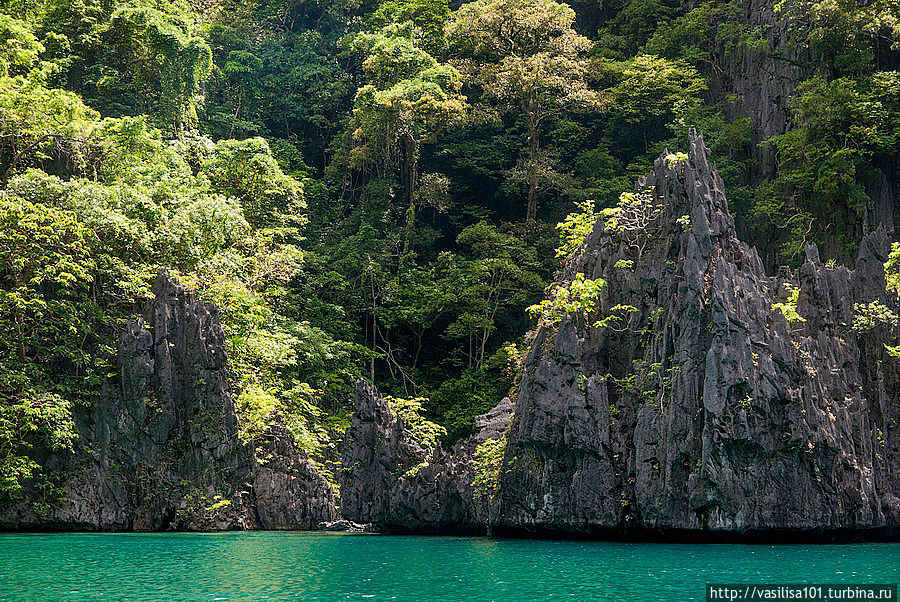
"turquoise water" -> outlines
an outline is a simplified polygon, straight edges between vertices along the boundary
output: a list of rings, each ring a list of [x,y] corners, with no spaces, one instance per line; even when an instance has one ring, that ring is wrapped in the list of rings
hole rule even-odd
[[[739,545],[655,544],[356,535],[346,534],[256,532],[213,534],[0,534],[0,600],[222,600],[297,599],[334,600],[486,600],[593,599],[600,600],[704,600],[706,582],[894,583],[900,580],[900,544],[820,545]]]

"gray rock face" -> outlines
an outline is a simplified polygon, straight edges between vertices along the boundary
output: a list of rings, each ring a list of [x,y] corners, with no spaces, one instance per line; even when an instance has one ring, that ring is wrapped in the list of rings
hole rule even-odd
[[[525,364],[511,423],[509,399],[478,420],[479,433],[448,452],[437,449],[430,456],[405,436],[402,423],[370,385],[358,384],[355,415],[345,441],[342,514],[351,520],[417,529],[488,526],[498,531],[599,534],[676,533],[840,533],[895,534],[900,526],[900,371],[900,362],[886,353],[884,345],[898,343],[896,334],[885,325],[860,333],[852,329],[857,304],[877,301],[898,312],[898,299],[885,292],[884,265],[889,244],[883,228],[865,237],[854,270],[822,265],[816,247],[809,247],[803,267],[788,279],[767,276],[757,252],[738,239],[721,182],[701,138],[694,134],[687,161],[659,158],[652,173],[639,181],[635,190],[649,194],[661,211],[642,237],[630,240],[597,224],[580,252],[564,269],[563,283],[579,274],[605,280],[599,310],[587,318],[571,314],[556,324],[539,328]],[[473,496],[474,452],[479,442],[506,435],[508,440],[498,491],[490,504]],[[800,321],[790,322],[772,304],[789,300],[789,287],[797,287]],[[633,307],[624,320],[599,329],[592,324],[623,304]]]
[[[807,321],[790,323],[771,304],[788,298],[782,282],[766,275],[756,251],[737,239],[721,182],[701,138],[693,136],[688,160],[678,163],[659,158],[651,175],[638,182],[637,190],[649,190],[662,209],[641,254],[598,223],[580,254],[565,267],[564,282],[578,274],[606,280],[600,311],[590,321],[607,314],[618,303],[635,307],[626,321],[611,328],[596,328],[570,315],[555,326],[540,328],[525,364],[496,504],[490,521],[499,528],[589,532],[635,529],[744,531],[859,530],[897,528],[900,491],[899,362],[885,352],[884,343],[896,344],[896,337],[885,327],[859,334],[851,330],[855,304],[877,300],[897,311],[897,300],[886,294],[883,265],[889,244],[882,229],[863,241],[855,269],[824,267],[811,246],[797,282],[801,289],[797,310]]]
[[[42,459],[43,471],[54,479],[59,491],[50,500],[40,488],[31,488],[24,499],[0,506],[0,528],[57,528],[115,530],[212,530],[258,528],[311,528],[336,516],[331,489],[305,458],[300,456],[282,432],[272,432],[264,447],[270,462],[257,466],[253,446],[242,443],[237,436],[237,422],[228,381],[224,333],[214,305],[202,302],[171,278],[162,274],[153,284],[154,299],[143,318],[129,321],[120,340],[118,358],[122,393],[112,392],[76,418],[79,436],[73,453],[50,455]]]
[[[338,517],[335,502],[335,493],[327,481],[311,461],[296,449],[291,435],[284,427],[272,427],[264,436],[263,442],[257,446],[257,461],[254,472],[254,499],[258,528],[270,530],[315,530],[323,522],[335,521]]]
[[[776,13],[775,3],[770,0],[740,0],[739,5],[747,25],[754,34],[767,42],[765,48],[753,48],[743,45],[721,49],[719,54],[723,69],[714,71],[722,97],[733,93],[732,116],[748,116],[753,122],[757,142],[787,131],[790,121],[790,99],[798,83],[811,76],[814,72],[811,55],[792,43],[792,25],[784,15]],[[767,177],[773,175],[777,167],[774,148],[753,145],[751,161],[756,177]]]
[[[462,532],[482,528],[488,521],[488,500],[475,496],[472,482],[475,477],[474,452],[479,443],[502,436],[508,427],[512,405],[507,398],[487,414],[476,419],[479,432],[446,451],[439,447],[429,454],[407,436],[401,419],[392,413],[387,403],[372,385],[359,380],[354,402],[355,412],[343,446],[341,485],[341,514],[352,521],[370,523],[389,528],[422,529],[444,532]]]

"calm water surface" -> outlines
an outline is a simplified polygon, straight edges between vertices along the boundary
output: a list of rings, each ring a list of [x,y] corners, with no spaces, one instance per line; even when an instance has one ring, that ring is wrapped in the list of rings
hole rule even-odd
[[[822,546],[627,544],[622,543],[385,536],[343,534],[258,532],[254,533],[197,534],[0,534],[0,600],[214,600],[305,599],[328,600],[536,600],[540,599],[609,600],[704,600],[706,582],[737,582],[880,583],[900,581],[900,544],[873,544]]]

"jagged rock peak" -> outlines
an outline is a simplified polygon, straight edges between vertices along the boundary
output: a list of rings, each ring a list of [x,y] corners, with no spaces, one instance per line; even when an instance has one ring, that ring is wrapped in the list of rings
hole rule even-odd
[[[493,526],[496,532],[667,533],[895,533],[900,523],[900,447],[897,361],[885,354],[884,343],[898,344],[891,332],[857,333],[850,327],[857,303],[880,300],[896,310],[898,300],[884,291],[887,240],[882,229],[865,238],[854,270],[824,266],[812,246],[802,269],[786,279],[767,276],[757,252],[738,239],[721,180],[700,135],[691,132],[688,155],[664,153],[634,190],[649,195],[659,211],[635,239],[597,224],[579,253],[565,265],[559,284],[565,285],[578,273],[605,280],[597,314],[590,319],[572,314],[537,330],[516,396],[477,420],[479,432],[447,453],[438,448],[430,456],[406,440],[401,425],[371,385],[358,384],[355,414],[345,442],[344,515],[352,520],[419,529],[464,524]],[[505,433],[509,436],[497,493],[491,503],[476,501],[472,487],[476,445]],[[773,304],[786,299],[785,283],[801,287],[797,309],[802,318],[791,322]],[[596,328],[594,320],[627,305],[630,309],[619,322]]]
[[[850,328],[855,302],[885,298],[883,264],[887,244],[883,232],[873,233],[863,242],[855,271],[822,266],[813,247],[799,276],[801,292],[798,310],[806,321],[790,322],[772,304],[786,299],[781,281],[767,276],[757,253],[737,238],[721,181],[701,137],[692,132],[688,156],[663,154],[650,174],[638,181],[635,191],[649,193],[661,209],[658,218],[630,240],[598,224],[563,272],[562,285],[579,273],[604,280],[597,318],[627,304],[631,310],[609,328],[572,315],[538,330],[518,393],[494,519],[497,528],[596,531],[635,529],[749,531],[896,529],[900,437],[896,432],[898,384],[896,360],[885,355],[883,334],[860,335]]]
[[[665,152],[654,162],[654,169],[648,176],[637,179],[636,190],[654,189],[658,197],[668,201],[664,209],[668,214],[663,216],[663,222],[668,217],[676,219],[683,214],[690,215],[692,224],[697,224],[697,231],[709,230],[710,234],[734,235],[734,221],[729,211],[724,189],[724,184],[710,158],[710,153],[704,142],[703,137],[692,129],[689,133],[689,149],[686,158],[682,155]]]
[[[360,379],[355,383],[354,413],[343,443],[341,485],[341,514],[354,522],[383,524],[395,522],[391,495],[396,495],[404,474],[414,467],[426,461],[427,456],[424,450],[405,436],[401,419],[393,414],[388,404],[373,385]]]
[[[330,484],[312,461],[301,451],[297,449],[292,435],[285,427],[276,425],[267,430],[256,447],[256,461],[253,473],[253,497],[255,512],[260,528],[274,530],[315,530],[322,524],[330,524],[338,518],[335,501],[336,493]]]

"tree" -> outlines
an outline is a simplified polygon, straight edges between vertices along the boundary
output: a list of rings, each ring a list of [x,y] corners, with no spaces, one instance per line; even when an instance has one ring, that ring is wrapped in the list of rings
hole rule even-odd
[[[115,70],[104,65],[101,76],[96,82],[100,90],[119,91],[125,87],[129,96],[138,93],[132,100],[137,106],[148,112],[155,108],[150,100],[156,97],[160,109],[157,115],[161,122],[177,136],[198,125],[197,108],[201,100],[201,86],[210,74],[212,67],[212,53],[208,44],[193,31],[189,17],[174,10],[169,12],[152,8],[126,6],[113,12],[103,35],[109,65],[117,65]]]
[[[587,324],[591,314],[595,311],[600,294],[606,283],[603,279],[585,279],[583,272],[575,273],[573,280],[567,284],[556,284],[550,292],[550,298],[527,308],[528,313],[533,317],[539,319],[540,325],[547,327],[555,325],[570,314],[577,320],[581,318],[582,323]]]
[[[528,140],[527,156],[520,166],[527,188],[527,221],[531,224],[535,220],[538,202],[550,163],[541,146],[541,126],[548,118],[570,111],[585,111],[602,106],[602,96],[588,86],[588,63],[584,55],[592,46],[590,40],[576,33],[572,26],[576,15],[571,8],[554,0],[476,0],[461,7],[452,17],[447,29],[448,37],[458,53],[467,58],[462,64],[471,81],[481,86],[487,95],[508,110],[518,111],[527,130]]]
[[[446,41],[444,34],[444,29],[449,18],[450,12],[448,0],[386,0],[379,5],[371,18],[381,27],[392,23],[401,24],[407,22],[412,22],[415,28],[414,33],[417,43],[431,53],[436,55],[445,50]]]
[[[260,72],[263,67],[263,61],[252,52],[241,50],[232,50],[228,55],[225,64],[221,70],[225,85],[224,89],[233,107],[233,114],[230,119],[229,136],[233,138],[235,127],[242,122],[242,110],[247,111],[253,106],[254,97],[259,94],[260,84]]]
[[[407,215],[407,232],[411,228],[415,215],[416,189],[419,177],[418,168],[421,145],[434,143],[441,132],[466,118],[467,102],[459,92],[461,85],[459,72],[450,65],[442,64],[424,50],[418,47],[412,37],[412,23],[403,26],[389,25],[377,33],[363,34],[357,38],[355,45],[369,54],[362,65],[370,83],[358,90],[354,110],[355,136],[364,146],[359,150],[368,160],[381,159],[387,166],[399,152],[401,168],[400,180],[409,209]]]
[[[39,55],[46,50],[25,23],[6,15],[0,14],[0,78],[28,72],[39,63]]]
[[[779,10],[793,22],[792,34],[801,43],[807,43],[819,53],[825,63],[830,64],[839,74],[870,70],[878,45],[890,46],[894,50],[900,48],[900,8],[894,0],[873,0],[861,3],[850,0],[798,0],[794,2],[778,4]]]
[[[607,90],[610,99],[609,112],[611,126],[615,135],[624,145],[633,145],[636,151],[643,153],[651,152],[651,143],[658,140],[659,132],[667,130],[674,122],[687,119],[693,109],[701,104],[700,95],[707,90],[706,83],[696,69],[687,64],[650,55],[641,54],[625,62],[602,62],[600,68],[606,76],[616,79],[617,83]]]
[[[0,280],[3,284],[2,313],[11,315],[14,331],[7,334],[6,341],[13,341],[19,361],[25,363],[32,334],[52,326],[44,323],[52,314],[53,308],[62,309],[64,301],[52,299],[58,293],[64,297],[64,291],[76,289],[91,279],[92,262],[90,258],[89,243],[91,232],[78,222],[73,214],[15,198],[6,197],[0,200],[0,260]]]
[[[556,257],[560,259],[570,259],[580,250],[586,238],[593,230],[598,218],[598,214],[595,210],[595,201],[587,200],[577,204],[579,211],[568,214],[563,221],[556,225],[556,229],[560,232],[561,244],[556,250]]]
[[[529,296],[540,289],[543,283],[534,270],[537,264],[536,254],[520,240],[513,236],[502,232],[487,222],[482,221],[466,228],[460,233],[457,242],[470,248],[471,260],[457,264],[455,269],[460,313],[447,330],[448,337],[466,339],[468,344],[467,358],[470,367],[481,368],[485,362],[488,342],[497,325],[496,321],[501,310],[506,307],[522,305]]]
[[[0,14],[0,171],[0,179],[4,185],[18,169],[54,157],[77,161],[97,121],[98,115],[83,103],[75,93],[47,87],[46,82],[52,66],[39,59],[45,48],[22,21]]]
[[[22,481],[34,476],[40,466],[26,454],[35,443],[43,443],[53,449],[67,447],[75,436],[70,412],[74,389],[87,390],[87,382],[79,379],[74,384],[50,375],[52,366],[66,365],[84,368],[93,361],[83,345],[91,331],[92,304],[86,292],[94,266],[90,249],[92,233],[77,221],[75,215],[4,194],[0,199],[0,349],[0,495],[16,494],[21,488]]]
[[[789,257],[800,256],[808,239],[836,227],[845,233],[861,221],[869,198],[858,176],[866,171],[877,157],[894,157],[900,142],[897,126],[900,121],[900,97],[897,93],[900,77],[897,72],[884,72],[856,79],[843,77],[829,81],[820,76],[814,76],[798,85],[791,102],[794,127],[783,134],[766,139],[778,150],[778,175],[758,188],[752,215],[763,224],[774,227],[782,240],[781,253]],[[843,249],[837,249],[842,256],[851,257],[856,245],[845,235]]]
[[[663,206],[655,199],[653,190],[645,190],[637,193],[629,193],[625,192],[620,195],[619,203],[614,207],[602,210],[599,214],[607,231],[619,235],[628,247],[635,251],[637,260],[640,260],[648,244],[653,241],[653,236],[660,228],[658,218],[662,214]]]
[[[351,109],[356,86],[349,71],[359,67],[357,63],[344,61],[337,41],[349,34],[349,20],[340,20],[331,28],[328,15],[320,27],[307,29],[300,24],[286,28],[278,21],[297,18],[290,13],[317,10],[313,3],[285,3],[282,14],[272,15],[272,3],[254,0],[236,2],[224,1],[221,11],[229,16],[204,26],[204,37],[212,48],[215,65],[212,76],[205,86],[205,98],[202,125],[212,137],[265,136],[274,150],[276,138],[286,139],[302,149],[303,159],[310,165],[324,168],[329,143],[333,135],[344,127],[346,115]],[[346,10],[349,3],[343,1],[339,9]]]
[[[892,242],[891,249],[888,258],[885,264],[886,282],[888,291],[892,291],[895,295],[900,296],[900,242]]]
[[[41,82],[22,76],[0,77],[0,167],[4,185],[14,173],[25,165],[34,164],[55,157],[77,162],[89,144],[90,133],[96,125],[97,114],[84,104],[78,96],[65,90],[45,87]]]
[[[287,219],[297,225],[302,224],[301,212],[305,207],[302,182],[284,173],[271,153],[268,143],[262,138],[251,138],[244,140],[223,140],[216,143],[209,151],[208,157],[202,164],[202,171],[220,191],[239,200],[249,221],[258,227],[283,225]]]

